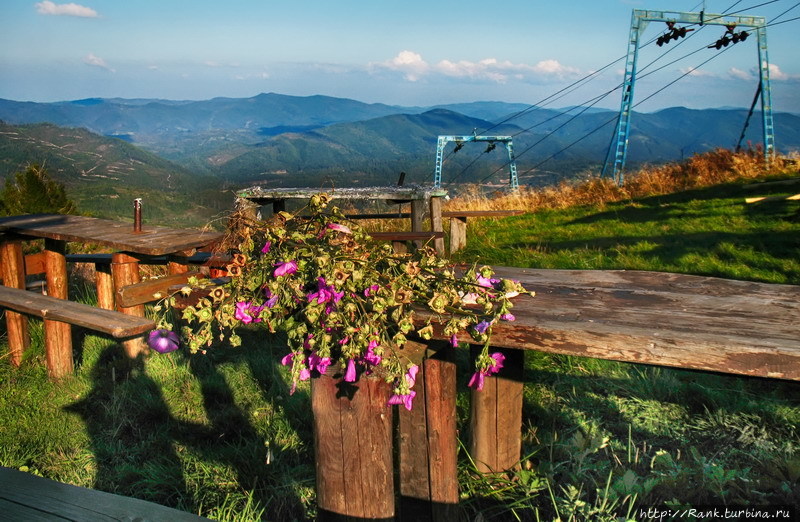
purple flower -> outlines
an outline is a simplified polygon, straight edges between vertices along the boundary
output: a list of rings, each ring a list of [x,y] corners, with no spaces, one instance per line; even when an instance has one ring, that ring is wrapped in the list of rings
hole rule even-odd
[[[354,359],[349,359],[344,377],[344,381],[349,382],[356,382],[356,368]]]
[[[321,374],[325,374],[329,365],[331,364],[331,359],[328,357],[321,357],[316,353],[311,353],[307,359],[310,370],[316,370]]]
[[[328,285],[324,277],[318,277],[318,290],[307,295],[309,302],[313,302],[316,298],[318,304],[321,304],[329,302],[338,303],[344,295],[344,291],[337,292],[333,285]]]
[[[261,250],[261,252],[265,254],[269,252],[271,247],[271,242],[267,240]]]
[[[477,284],[483,287],[490,288],[492,287],[492,279],[488,278],[481,275],[477,277]]]
[[[493,361],[487,370],[487,374],[493,374],[497,373],[502,369],[505,358],[504,354],[500,352],[495,352],[490,355],[490,357]]]
[[[387,400],[387,405],[404,405],[407,410],[411,411],[413,406],[412,402],[417,392],[410,390],[408,394],[394,394]]]
[[[516,319],[514,315],[510,313],[505,313],[500,316],[501,321],[502,320],[512,322],[510,321],[515,321],[515,319]]]
[[[296,262],[292,260],[293,261],[280,262],[275,264],[275,269],[273,275],[275,277],[280,277],[286,275],[290,275],[298,271],[298,266]]]
[[[168,353],[177,350],[179,346],[179,339],[177,334],[171,330],[163,329],[153,330],[148,337],[148,345],[154,350],[160,353]]]
[[[278,301],[279,297],[278,295],[273,295],[269,289],[265,287],[264,293],[267,300],[264,305],[267,308],[273,308]]]
[[[381,362],[382,358],[381,356],[374,353],[374,349],[378,347],[379,343],[375,340],[369,342],[367,349],[367,353],[363,357],[364,361],[376,367]]]
[[[484,320],[477,324],[474,328],[477,333],[481,334],[485,333],[491,324],[491,322]]]

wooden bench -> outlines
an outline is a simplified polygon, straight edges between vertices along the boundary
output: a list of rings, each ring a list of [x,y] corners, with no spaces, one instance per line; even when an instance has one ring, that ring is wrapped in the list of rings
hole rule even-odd
[[[395,252],[402,253],[408,251],[408,242],[414,241],[417,247],[421,246],[422,244],[444,238],[444,232],[424,231],[418,231],[404,232],[370,232],[369,234],[373,239],[391,241]]]
[[[106,520],[110,521],[139,520],[165,520],[177,522],[192,522],[210,520],[193,514],[142,500],[84,488],[55,481],[12,469],[0,467],[0,506],[3,520],[30,521],[59,520]]]
[[[451,255],[466,246],[466,240],[467,220],[470,218],[490,218],[505,217],[524,214],[525,210],[479,210],[475,211],[442,211],[442,218],[450,218],[450,238],[449,251]]]
[[[62,338],[70,335],[70,330],[61,328],[57,325],[65,323],[78,326],[109,335],[121,339],[126,339],[141,335],[155,328],[156,324],[152,320],[111,310],[105,310],[89,305],[15,288],[0,285],[0,307],[22,314],[40,317],[44,320],[45,330],[45,347],[49,371],[57,376],[61,376],[60,369],[64,367],[72,368],[71,339]]]
[[[735,281],[709,277],[638,271],[594,271],[496,268],[496,277],[515,279],[537,295],[514,298],[515,322],[501,321],[493,325],[492,352],[501,351],[506,357],[501,373],[486,377],[483,391],[471,391],[468,452],[478,471],[490,473],[513,470],[521,460],[524,357],[526,350],[757,377],[800,381],[800,286]],[[336,379],[328,376],[312,379],[311,398],[315,424],[318,505],[320,511],[365,518],[392,517],[395,512],[394,483],[397,478],[403,517],[416,505],[427,513],[410,519],[454,520],[459,501],[457,468],[458,440],[456,433],[456,382],[466,382],[468,375],[457,376],[453,352],[437,316],[419,312],[414,321],[421,327],[429,317],[434,321],[434,341],[409,343],[403,352],[421,367],[416,379],[413,410],[397,407],[398,422],[394,423],[391,410],[385,408],[389,387],[379,378],[362,378],[355,384],[356,393],[341,393]],[[352,425],[358,425],[363,438],[353,437]],[[397,454],[398,473],[392,471],[393,451]],[[390,427],[397,425],[399,434],[393,437]],[[340,479],[345,469],[349,480]],[[470,342],[466,333],[458,338]],[[480,347],[471,349],[475,356]]]

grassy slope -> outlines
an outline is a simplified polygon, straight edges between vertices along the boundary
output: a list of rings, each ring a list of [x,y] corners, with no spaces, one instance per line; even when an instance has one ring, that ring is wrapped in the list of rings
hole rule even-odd
[[[261,515],[272,521],[314,516],[312,444],[307,386],[288,396],[285,369],[277,363],[285,350],[279,339],[253,335],[240,350],[223,349],[206,358],[189,358],[179,353],[153,357],[145,366],[126,371],[117,346],[97,338],[88,338],[75,377],[57,385],[46,381],[40,335],[20,371],[0,362],[0,465],[24,469],[63,481],[152,500],[224,520],[254,519]],[[512,509],[524,520],[553,519],[600,520],[645,506],[671,504],[787,504],[800,497],[800,454],[798,442],[800,384],[673,370],[529,352],[527,356],[522,469],[510,477],[480,478],[471,473],[465,453],[461,457],[461,486],[467,512],[507,520]],[[741,188],[733,185],[690,193],[557,211],[545,210],[524,217],[482,222],[470,228],[468,257],[491,263],[567,268],[633,268],[682,271],[792,283],[799,283],[797,202],[745,206]],[[468,393],[460,381],[458,414],[462,433],[466,432]],[[466,350],[459,350],[460,376],[469,374]]]

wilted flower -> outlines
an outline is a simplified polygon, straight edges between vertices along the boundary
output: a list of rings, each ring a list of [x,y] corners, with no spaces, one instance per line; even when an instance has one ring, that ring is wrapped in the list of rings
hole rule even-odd
[[[352,232],[350,228],[344,225],[336,223],[328,223],[326,227],[331,230],[337,231],[346,234],[352,234]]]
[[[168,353],[177,350],[179,346],[179,336],[174,332],[167,329],[158,329],[151,332],[148,337],[148,345],[157,352],[162,353]]]

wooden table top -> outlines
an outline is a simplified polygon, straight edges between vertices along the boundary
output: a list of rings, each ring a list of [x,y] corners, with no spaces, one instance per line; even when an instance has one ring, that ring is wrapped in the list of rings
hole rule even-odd
[[[536,292],[536,297],[522,296],[513,299],[515,322],[498,322],[493,327],[492,344],[499,347],[533,350],[604,359],[783,379],[800,380],[800,286],[738,281],[711,277],[643,271],[599,270],[557,270],[496,267],[496,276],[518,280],[527,288]]]
[[[447,195],[447,190],[415,185],[408,185],[404,186],[370,187],[349,187],[326,190],[318,188],[267,188],[256,186],[238,191],[237,197],[263,203],[268,203],[274,201],[290,199],[308,199],[316,194],[326,193],[333,199],[385,200],[394,201],[404,201],[421,200],[433,197],[443,197]]]
[[[186,252],[214,243],[222,238],[223,234],[217,232],[188,229],[174,229],[143,224],[141,232],[133,232],[133,224],[91,217],[53,214],[35,214],[0,218],[0,233],[10,233],[32,238],[44,238],[72,242],[91,243],[111,247],[119,251],[147,255],[162,255]]]

